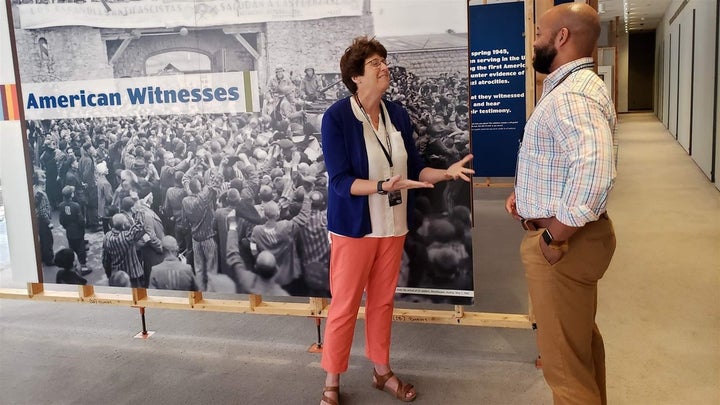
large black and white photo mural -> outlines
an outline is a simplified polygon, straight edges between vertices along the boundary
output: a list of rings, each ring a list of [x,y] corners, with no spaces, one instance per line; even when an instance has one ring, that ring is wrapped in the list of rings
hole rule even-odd
[[[315,0],[259,1],[229,0],[48,1],[12,0],[12,24],[19,67],[29,157],[32,162],[33,201],[43,280],[49,282],[160,289],[323,297],[330,295],[328,277],[329,249],[326,222],[327,178],[320,142],[320,122],[326,107],[349,94],[340,80],[339,57],[356,35],[375,35],[388,49],[393,80],[385,98],[404,105],[414,122],[417,146],[429,166],[445,167],[469,152],[467,6],[464,1]],[[421,302],[468,304],[473,300],[471,233],[471,185],[460,181],[439,184],[435,189],[418,192],[414,224],[408,235],[396,298]],[[458,11],[444,23],[442,13],[433,12],[428,24],[421,22],[429,10],[451,6]]]

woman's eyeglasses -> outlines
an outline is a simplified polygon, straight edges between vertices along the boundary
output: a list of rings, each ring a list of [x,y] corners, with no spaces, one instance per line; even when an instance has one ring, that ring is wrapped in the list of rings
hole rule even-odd
[[[387,67],[391,64],[385,59],[373,59],[365,63],[367,64],[365,65],[369,65],[373,67],[374,68],[379,68],[381,64],[383,64]]]

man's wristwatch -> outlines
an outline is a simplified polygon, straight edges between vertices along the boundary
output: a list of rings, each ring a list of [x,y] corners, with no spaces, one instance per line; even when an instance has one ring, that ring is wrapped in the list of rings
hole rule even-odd
[[[567,247],[567,241],[555,241],[555,240],[547,227],[541,235],[546,245],[553,249],[557,250],[561,250],[565,251]]]
[[[382,186],[385,181],[386,183],[387,179],[383,179],[385,180],[379,180],[377,183],[377,193],[380,195],[386,195],[387,193],[387,191],[383,190]]]

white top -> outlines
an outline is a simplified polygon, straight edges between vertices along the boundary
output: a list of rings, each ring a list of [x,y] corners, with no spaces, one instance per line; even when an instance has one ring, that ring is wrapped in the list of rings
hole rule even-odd
[[[387,179],[398,173],[403,178],[407,178],[407,154],[401,134],[393,125],[382,101],[380,106],[385,119],[379,121],[379,127],[375,128],[377,139],[373,131],[372,126],[357,103],[354,97],[351,97],[351,105],[356,118],[363,123],[364,135],[368,158],[369,174],[369,179],[374,180]],[[372,194],[368,196],[372,232],[364,236],[371,237],[379,237],[402,236],[408,232],[407,219],[407,190],[401,190],[402,203],[390,208],[388,195]],[[391,154],[393,165],[392,170],[378,141],[378,137],[387,149],[386,138],[388,133],[392,150]]]

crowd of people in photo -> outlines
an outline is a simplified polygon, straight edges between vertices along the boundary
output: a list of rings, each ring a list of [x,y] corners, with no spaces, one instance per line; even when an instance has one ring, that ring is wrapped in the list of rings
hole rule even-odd
[[[111,286],[302,296],[329,296],[329,253],[326,211],[327,179],[320,142],[319,120],[323,108],[344,95],[341,89],[309,67],[293,78],[280,66],[265,87],[261,112],[245,113],[87,118],[27,121],[27,136],[35,170],[33,176],[36,220],[43,264],[61,267],[56,282],[83,283],[87,274],[103,270]],[[418,220],[408,235],[399,286],[472,290],[470,188],[464,182],[448,182],[433,190],[419,192],[415,208]],[[386,98],[404,105],[412,116],[418,148],[431,167],[444,167],[469,152],[467,76],[459,73],[424,79],[401,68],[392,68],[392,84]],[[88,267],[87,233],[102,233],[102,269]],[[59,224],[64,231],[68,244],[54,242],[52,228]]]

